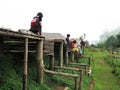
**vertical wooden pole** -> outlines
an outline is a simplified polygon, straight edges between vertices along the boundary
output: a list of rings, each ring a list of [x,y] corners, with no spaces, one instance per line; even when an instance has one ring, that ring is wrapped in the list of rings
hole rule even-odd
[[[28,58],[28,38],[25,38],[25,43],[24,41],[25,45],[24,56],[24,61],[23,74],[23,90],[27,90],[27,70]]]
[[[71,61],[74,62],[74,51],[71,51]]]
[[[54,70],[54,55],[49,55],[50,59],[50,70]]]
[[[78,78],[79,77],[75,78],[75,90],[78,90]]]
[[[82,90],[82,74],[83,74],[82,70],[80,70],[80,90]]]
[[[87,75],[87,65],[85,65],[85,75]]]
[[[85,55],[84,46],[82,47],[83,55]]]
[[[38,40],[37,51],[37,82],[41,84],[43,83],[44,70],[43,72],[44,68],[43,59],[43,40],[39,41]]]
[[[68,65],[68,51],[66,51],[66,65]]]
[[[61,42],[60,47],[60,67],[63,67],[63,42]]]
[[[0,54],[4,53],[3,52],[3,46],[4,48],[3,41],[3,36],[0,36]]]
[[[88,57],[89,63],[89,67],[91,64],[91,57]]]

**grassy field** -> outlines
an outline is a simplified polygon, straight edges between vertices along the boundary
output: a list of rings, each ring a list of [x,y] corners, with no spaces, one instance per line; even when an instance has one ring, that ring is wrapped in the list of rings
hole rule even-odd
[[[108,54],[105,50],[95,49],[94,51],[94,48],[91,54],[93,55],[93,61],[94,59],[93,66],[93,78],[95,81],[94,87],[93,90],[120,90],[119,86],[120,84],[118,78],[114,76],[112,72],[113,68],[114,67],[112,67],[106,63],[106,60],[109,60],[111,58],[108,58]],[[107,59],[106,58],[107,56]]]
[[[120,90],[119,85],[120,87],[120,81],[118,77],[116,76],[120,76],[120,72],[118,63],[116,63],[112,62],[110,57],[107,56],[107,51],[95,48],[87,48],[85,54],[85,55],[90,56],[94,57],[93,58],[91,65],[92,69],[93,69],[92,74],[90,77],[83,75],[82,90],[89,90],[89,88],[88,88],[91,81],[91,80],[95,80],[95,84],[94,85],[93,90]],[[18,60],[18,58],[24,57],[23,56],[19,54],[15,54],[15,56],[8,54],[4,54],[6,55],[0,55],[0,90],[22,90],[22,85],[23,67],[23,61],[22,59]],[[36,67],[34,59],[35,58],[31,56],[29,57],[28,70],[28,87],[27,85],[28,90],[56,90],[57,87],[61,87],[68,86],[69,88],[69,90],[74,90],[74,80],[73,78],[58,76],[57,75],[45,74],[44,78],[44,82],[43,85],[38,85],[40,84],[36,83]],[[75,73],[77,72],[66,70],[55,70],[61,72],[76,74]],[[49,59],[48,61],[46,57],[45,60],[45,68],[47,69],[49,65]],[[89,63],[86,60],[79,59],[79,62]],[[117,67],[114,66],[113,64],[117,65]],[[114,73],[113,75],[113,71],[114,69]],[[115,67],[115,69],[113,68]],[[111,62],[108,62],[109,61]]]

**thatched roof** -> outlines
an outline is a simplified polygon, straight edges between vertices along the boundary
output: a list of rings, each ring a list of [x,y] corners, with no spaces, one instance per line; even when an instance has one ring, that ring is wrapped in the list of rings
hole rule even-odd
[[[60,33],[44,33],[43,31],[42,36],[44,36],[46,40],[53,40],[57,42],[65,41],[65,37]]]
[[[39,36],[33,33],[28,30],[24,29],[19,29],[18,31],[14,31],[10,29],[0,28],[1,35],[3,32],[7,35],[11,34],[9,35],[11,35],[12,32],[12,35],[19,34],[19,35],[30,36],[36,37],[40,38],[38,37],[42,38],[41,37],[46,39],[44,40],[50,40],[56,42],[60,42],[65,41],[65,38],[62,34],[58,33],[49,33],[43,32],[41,36]]]
[[[39,36],[35,34],[34,34],[31,32],[27,30],[23,29],[17,30],[19,31],[14,31],[10,29],[6,28],[0,28],[0,36],[9,36],[13,37],[26,38],[33,38],[33,39],[37,38],[35,39],[46,38],[40,35],[41,36]]]

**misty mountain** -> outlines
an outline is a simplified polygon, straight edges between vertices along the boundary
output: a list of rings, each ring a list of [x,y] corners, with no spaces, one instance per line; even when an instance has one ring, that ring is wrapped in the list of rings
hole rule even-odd
[[[100,34],[100,38],[99,36],[100,39],[99,42],[103,42],[111,36],[114,35],[112,36],[117,36],[115,35],[120,34],[120,27],[116,28],[116,29],[109,32],[109,31],[104,32],[101,36]]]

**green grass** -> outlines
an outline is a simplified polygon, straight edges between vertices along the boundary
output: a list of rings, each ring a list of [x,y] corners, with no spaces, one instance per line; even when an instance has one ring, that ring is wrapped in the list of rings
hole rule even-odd
[[[7,54],[2,54],[4,55],[0,55],[0,90],[22,90],[22,86],[23,80],[22,82],[23,72],[23,58],[20,57],[23,57],[23,54],[17,54],[13,55]],[[44,81],[42,85],[41,85],[37,83],[36,82],[36,68],[34,56],[31,56],[30,54],[29,59],[28,67],[27,88],[29,90],[56,90],[54,89],[58,86],[68,86],[69,88],[69,90],[74,90],[75,82],[73,78],[69,77],[57,76],[59,75],[45,74],[44,77]],[[86,90],[88,89],[89,81],[90,83],[90,78],[89,78],[85,76],[83,78],[83,85],[82,90]],[[80,73],[72,71],[66,70],[56,70],[57,72],[61,72],[73,74],[78,74]],[[47,57],[46,56],[44,60],[45,66],[46,70],[49,66],[49,61]],[[56,58],[55,60],[57,61],[59,59]],[[19,57],[19,61],[18,59]],[[55,62],[57,63],[59,62]]]
[[[120,75],[119,62],[113,62],[113,60],[109,57],[107,57],[107,51],[96,48],[88,48],[84,50],[86,51],[85,55],[88,56],[92,56],[93,59],[92,60],[91,65],[93,68],[92,76],[90,77],[83,75],[82,88],[82,90],[87,90],[91,80],[95,80],[94,89],[95,90],[120,90],[119,87],[120,83],[118,83],[118,78],[116,78]],[[24,57],[23,56],[22,54],[15,54],[14,56],[9,54],[3,54],[5,55],[0,55],[0,90],[22,90],[22,85],[23,67],[23,59],[20,57]],[[69,88],[69,90],[74,90],[74,79],[69,77],[57,76],[59,75],[45,74],[44,77],[44,81],[42,85],[36,83],[36,68],[34,56],[30,55],[29,57],[28,70],[28,84],[27,86],[28,90],[55,90],[57,86],[68,86]],[[75,74],[79,74],[78,72],[67,70],[60,70],[58,69],[55,71],[60,72]],[[49,62],[48,57],[45,57],[44,60],[45,67],[46,69],[49,68]],[[83,59],[79,59],[79,62],[88,64],[88,60]],[[58,59],[56,56],[55,60],[55,64],[58,65]],[[18,60],[19,57],[20,59]],[[112,65],[114,66],[109,66]],[[73,67],[72,65],[71,67]],[[115,67],[116,66],[118,67]]]
[[[93,79],[95,80],[94,89],[92,90],[120,90],[118,80],[119,79],[112,74],[112,70],[113,68],[108,65],[105,60],[107,59],[105,59],[107,56],[107,52],[102,50],[97,49],[96,52],[93,53],[94,57],[94,61],[93,68],[94,66],[93,73]]]

